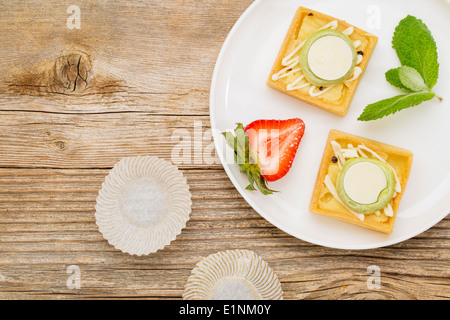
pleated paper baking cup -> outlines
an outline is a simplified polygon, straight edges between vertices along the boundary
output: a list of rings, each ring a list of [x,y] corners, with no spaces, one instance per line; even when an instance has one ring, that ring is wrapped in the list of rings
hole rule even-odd
[[[112,245],[123,252],[133,255],[146,255],[163,248],[176,238],[188,221],[191,210],[191,195],[186,180],[177,167],[164,160],[150,156],[138,156],[140,157],[125,158],[118,162],[106,177],[98,196],[95,215],[97,224],[105,239]]]
[[[257,254],[252,251],[246,250],[229,250],[210,255],[200,261],[192,271],[188,279],[183,296],[183,300],[283,300],[283,292],[278,278],[269,266],[267,262],[261,259]]]

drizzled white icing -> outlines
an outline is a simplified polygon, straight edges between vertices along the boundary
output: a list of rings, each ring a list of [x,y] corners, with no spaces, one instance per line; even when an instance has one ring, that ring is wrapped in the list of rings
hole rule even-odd
[[[284,68],[278,72],[272,75],[272,80],[275,81],[287,77],[292,74],[301,71],[300,64],[299,66],[300,59],[297,53],[300,51],[307,39],[306,39],[291,51],[288,55],[283,58],[281,63]],[[305,78],[303,74],[302,74],[286,86],[286,90],[291,91],[303,88],[309,86],[311,86],[309,90],[309,95],[313,97],[319,96],[323,94],[336,86],[334,85],[327,87],[321,87],[317,92],[317,87],[308,82]],[[357,67],[363,60],[363,55],[359,54],[357,56],[356,66],[352,75],[349,79],[345,80],[344,84],[355,80],[361,75],[362,71],[361,67]],[[338,25],[338,20],[333,20],[316,31],[327,29],[337,29]],[[351,26],[341,32],[349,37],[354,31],[354,27]],[[355,49],[361,45],[360,39],[353,42]],[[296,85],[304,78],[307,82],[300,85]]]
[[[358,213],[355,212],[346,206],[340,198],[334,185],[331,179],[327,174],[324,181],[324,182],[326,186],[334,198],[349,211],[362,221],[364,221],[364,214]]]
[[[359,40],[357,40],[353,42],[353,44],[356,50],[361,44],[361,41]]]

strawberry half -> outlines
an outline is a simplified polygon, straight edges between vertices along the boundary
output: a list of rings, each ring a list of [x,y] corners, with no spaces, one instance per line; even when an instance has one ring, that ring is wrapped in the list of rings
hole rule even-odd
[[[300,142],[304,134],[305,128],[304,122],[298,118],[286,120],[258,120],[251,123],[245,127],[245,131],[249,139],[250,150],[253,152],[261,171],[261,174],[269,181],[275,181],[285,176],[291,167],[297,151]]]
[[[267,186],[267,181],[275,181],[285,176],[291,167],[301,140],[305,130],[305,123],[299,118],[285,120],[257,120],[251,123],[244,128],[242,124],[238,123],[234,133],[228,132],[223,133],[228,145],[235,151],[234,155],[235,159],[239,166],[241,172],[246,174],[250,183],[246,189],[255,191],[254,182],[263,194],[272,194],[275,190],[270,190]]]

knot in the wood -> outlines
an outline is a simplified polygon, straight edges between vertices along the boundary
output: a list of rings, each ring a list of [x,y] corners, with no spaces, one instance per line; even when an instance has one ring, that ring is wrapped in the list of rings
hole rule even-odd
[[[85,90],[92,79],[92,69],[91,62],[88,55],[82,52],[74,52],[67,55],[62,56],[56,59],[54,68],[55,74],[55,79],[57,84],[65,93],[80,92]]]
[[[67,147],[66,148],[66,143],[63,141],[56,141],[55,144],[56,148],[61,151],[64,151]]]

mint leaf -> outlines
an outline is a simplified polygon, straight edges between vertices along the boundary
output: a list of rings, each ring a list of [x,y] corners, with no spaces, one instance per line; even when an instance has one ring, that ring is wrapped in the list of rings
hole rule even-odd
[[[401,67],[400,67],[398,72],[399,78],[401,82],[404,86],[408,88],[412,91],[418,92],[419,91],[429,91],[428,88],[419,72],[415,69],[408,66],[403,66]]]
[[[432,99],[436,95],[432,92],[428,92],[416,92],[395,96],[395,97],[379,101],[375,103],[370,104],[364,109],[363,113],[359,116],[358,120],[362,121],[366,121],[378,119],[383,118],[383,117],[409,107],[415,106],[425,101]]]
[[[416,69],[423,79],[429,89],[431,90],[437,82],[439,71],[438,57],[436,44],[430,31],[427,27],[421,20],[409,15],[407,17],[400,21],[399,25],[396,27],[392,42],[393,47],[396,51],[402,65]]]
[[[385,77],[388,82],[392,85],[398,88],[403,89],[410,91],[408,88],[403,85],[400,79],[399,74],[399,70],[400,68],[389,69],[385,74]]]
[[[407,66],[403,66],[401,67],[388,70],[385,74],[386,80],[392,85],[396,87],[404,90],[417,92],[420,91],[429,91],[428,88],[419,72],[415,69]]]

